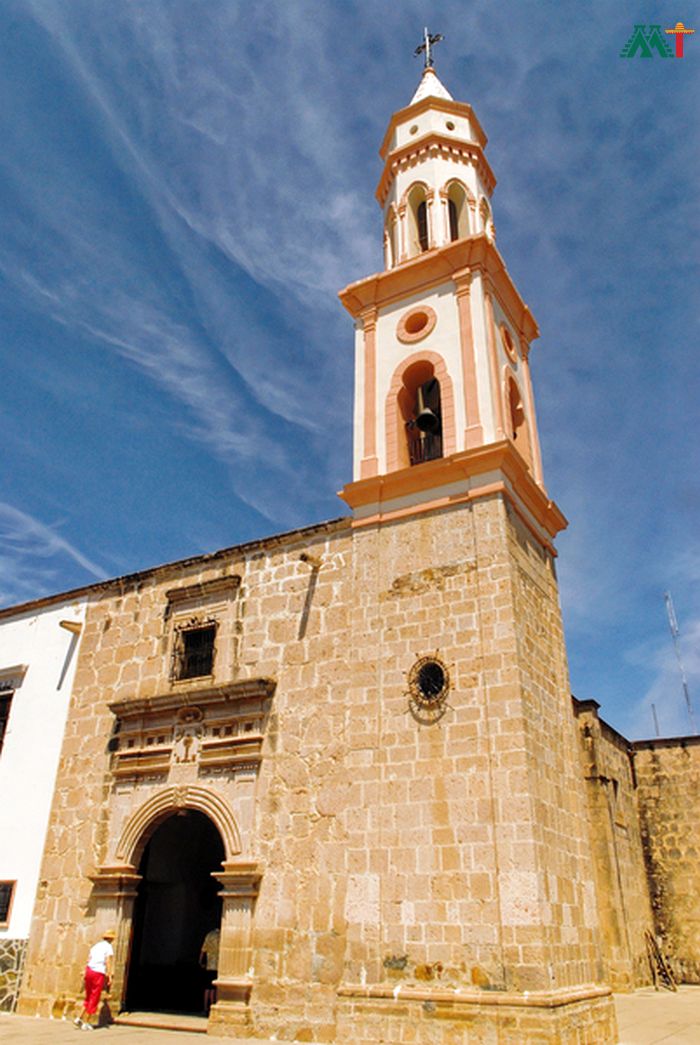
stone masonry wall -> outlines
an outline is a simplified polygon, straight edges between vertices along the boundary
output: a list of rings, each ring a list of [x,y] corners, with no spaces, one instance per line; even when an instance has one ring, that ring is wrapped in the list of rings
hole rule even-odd
[[[227,1032],[305,1041],[446,1043],[457,1039],[471,1019],[491,1041],[498,1020],[518,1029],[519,1039],[601,1044],[615,1040],[610,997],[590,986],[598,980],[595,890],[586,856],[563,639],[552,563],[496,495],[477,504],[352,531],[344,520],[154,571],[96,593],[88,609],[36,906],[20,1012],[49,1014],[59,997],[77,992],[87,949],[99,927],[92,879],[98,868],[118,863],[120,839],[138,811],[162,796],[195,786],[232,811],[240,838],[240,857],[262,875],[252,918],[250,1002],[243,1021]],[[156,701],[171,691],[172,591],[240,575],[240,588],[206,610],[218,618],[215,684],[267,678],[276,684],[265,719],[260,770],[209,772],[193,763],[134,778],[115,776],[115,716],[107,704]],[[408,674],[419,656],[437,655],[452,680],[442,714],[424,714],[409,701]],[[118,1005],[129,943],[122,930],[117,949],[113,1004]],[[542,1006],[521,1011],[524,991],[537,992]],[[216,1007],[217,1032],[236,1008]],[[413,991],[402,1024],[396,997]],[[497,995],[499,1004],[484,1009],[480,999]]]
[[[27,947],[27,940],[2,938],[0,942],[0,1011],[14,1011],[18,998]]]
[[[633,744],[638,785],[638,805],[656,930],[664,953],[670,961],[675,976],[681,982],[700,983],[700,909],[697,902],[700,891],[700,737],[638,742]]]
[[[597,908],[585,821],[585,800],[576,753],[575,724],[571,707],[569,677],[554,561],[536,542],[511,508],[507,509],[507,524],[513,592],[513,616],[518,689],[503,710],[502,730],[511,733],[507,764],[515,769],[503,781],[500,799],[511,825],[511,843],[505,850],[512,870],[508,888],[516,914],[512,935],[529,969],[530,982],[522,985],[557,988],[604,980],[600,959]],[[528,816],[532,824],[529,838],[521,826]]]
[[[575,702],[575,707],[578,723],[582,773],[586,783],[590,845],[594,861],[606,980],[615,990],[631,990],[650,982],[650,969],[644,932],[654,930],[637,804],[637,786],[630,743],[600,719],[596,701]]]
[[[130,817],[172,781],[157,772],[133,780],[113,777],[111,749],[116,719],[108,705],[115,701],[148,701],[179,688],[185,705],[189,686],[171,682],[173,608],[167,593],[180,587],[196,590],[222,578],[241,576],[240,588],[212,607],[218,618],[214,684],[224,684],[266,675],[277,682],[264,729],[263,765],[269,758],[276,767],[270,794],[260,796],[276,810],[271,822],[256,823],[256,776],[245,767],[215,774],[200,768],[195,779],[183,782],[203,788],[231,810],[241,838],[242,858],[254,861],[267,849],[264,831],[284,840],[298,866],[309,864],[299,774],[305,770],[296,752],[304,745],[311,760],[333,767],[333,737],[342,723],[342,706],[333,707],[328,694],[335,685],[342,695],[348,688],[338,681],[346,650],[348,526],[346,522],[315,527],[280,538],[157,570],[96,592],[88,606],[48,832],[19,1010],[48,1016],[58,997],[79,994],[86,953],[100,930],[92,877],[102,865],[116,862],[117,844]],[[117,952],[113,1004],[119,1004],[129,940],[121,938]],[[303,552],[323,558],[323,568],[318,572],[300,558]],[[287,925],[286,903],[296,901],[293,892],[280,898],[281,925]],[[206,600],[205,616],[212,614],[211,599]],[[266,888],[279,888],[272,878]]]
[[[432,1019],[457,1036],[464,1027],[455,1004],[440,1011],[447,992],[473,989],[501,993],[503,1006],[514,992],[560,991],[597,980],[596,908],[591,869],[586,854],[582,788],[575,763],[574,732],[557,595],[551,559],[537,551],[537,545],[497,496],[458,512],[447,511],[355,533],[356,659],[375,668],[357,687],[350,738],[356,750],[348,760],[358,781],[346,818],[348,843],[364,873],[347,879],[346,916],[351,913],[338,1040],[376,1041],[376,1028],[363,1038],[363,1020],[379,1016],[389,1042],[392,1017],[384,998],[406,997],[407,1020],[421,1042],[432,1032],[411,1014],[410,992],[439,1015]],[[416,658],[438,650],[454,681],[445,715],[436,722],[417,722],[408,707],[406,676]],[[600,1004],[604,1023],[580,1041],[612,1041],[610,1005]],[[540,1031],[556,1039],[552,1024],[541,1018]],[[467,1004],[461,1019],[477,1019]]]

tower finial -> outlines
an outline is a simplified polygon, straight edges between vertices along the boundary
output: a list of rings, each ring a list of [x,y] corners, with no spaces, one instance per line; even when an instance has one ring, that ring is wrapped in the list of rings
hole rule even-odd
[[[418,56],[424,52],[424,68],[432,68],[434,64],[431,47],[444,39],[443,34],[429,34],[427,27],[424,30],[423,43],[415,49],[414,56]]]

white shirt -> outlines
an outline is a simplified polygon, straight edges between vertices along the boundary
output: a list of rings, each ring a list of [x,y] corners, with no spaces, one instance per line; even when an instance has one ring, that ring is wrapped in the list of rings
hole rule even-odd
[[[106,940],[101,940],[92,947],[89,953],[87,965],[93,971],[106,974],[106,963],[107,959],[112,957],[114,952],[111,944]]]

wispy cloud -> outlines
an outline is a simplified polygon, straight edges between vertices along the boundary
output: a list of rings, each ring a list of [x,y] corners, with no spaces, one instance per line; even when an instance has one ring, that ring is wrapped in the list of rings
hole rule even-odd
[[[174,216],[244,269],[254,280],[283,289],[326,309],[340,284],[379,260],[374,201],[344,178],[345,161],[350,159],[353,144],[337,114],[342,88],[337,83],[329,96],[314,90],[319,81],[334,85],[327,44],[328,22],[318,10],[300,34],[295,5],[276,4],[274,17],[265,24],[265,66],[245,44],[235,50],[235,75],[231,67],[231,42],[254,33],[240,7],[219,7],[216,21],[194,33],[190,7],[153,2],[134,20],[132,12],[114,12],[114,23],[93,22],[90,36],[78,35],[81,14],[75,9],[32,4],[33,13],[72,68],[99,117],[104,137],[158,215],[162,230],[178,255],[184,238],[173,222]],[[150,70],[143,80],[121,76],[123,64],[133,65],[134,55],[140,55]],[[111,46],[116,31],[127,44],[120,50]],[[195,150],[198,162],[186,162]]]
[[[72,567],[78,566],[84,575],[75,585],[105,578],[105,571],[57,532],[59,524],[48,525],[8,503],[0,502],[0,602],[5,603],[33,599],[54,590],[56,580],[68,561]]]
[[[186,61],[192,38],[185,19],[155,3],[137,27],[129,17],[115,19],[137,51],[152,48],[147,67],[160,73],[158,88],[148,99],[168,137],[145,133],[138,80],[129,95],[118,66],[126,56],[108,45],[98,23],[90,40],[76,39],[75,11],[36,5],[31,8],[80,87],[85,117],[99,127],[99,147],[120,170],[123,185],[100,185],[105,173],[92,169],[88,179],[65,167],[63,154],[53,168],[49,195],[41,179],[27,185],[22,170],[10,170],[31,222],[44,230],[42,258],[28,257],[18,266],[19,247],[8,243],[0,252],[0,267],[6,279],[66,327],[76,329],[140,368],[155,385],[187,409],[171,413],[173,426],[203,444],[228,465],[231,485],[239,499],[283,526],[305,521],[303,500],[310,483],[299,486],[300,503],[279,501],[269,514],[282,478],[294,473],[304,477],[312,446],[338,415],[339,395],[347,403],[349,388],[335,381],[337,350],[327,331],[339,327],[333,291],[340,281],[339,258],[348,266],[347,243],[361,226],[346,199],[324,198],[317,185],[329,185],[340,145],[329,132],[330,107],[311,109],[302,92],[291,90],[288,97],[299,109],[300,134],[287,141],[289,178],[279,177],[280,163],[265,163],[267,136],[276,133],[284,143],[282,117],[270,94],[272,86],[240,69],[254,93],[243,109],[225,76],[224,53],[211,42],[222,67]],[[227,257],[267,290],[275,322],[266,325],[244,297],[220,259]],[[280,301],[282,288],[303,326],[304,342],[290,354],[279,328],[291,305]],[[228,117],[228,132],[192,136],[191,129],[223,117]],[[303,318],[311,303],[324,317],[325,332]],[[278,421],[309,434],[280,440]],[[275,127],[265,127],[260,138],[260,112],[266,110]],[[53,197],[65,178],[60,209]],[[187,162],[194,147],[200,162]]]

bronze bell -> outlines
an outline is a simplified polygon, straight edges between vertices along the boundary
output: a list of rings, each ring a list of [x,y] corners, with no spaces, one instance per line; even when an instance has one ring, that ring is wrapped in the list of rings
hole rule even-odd
[[[416,416],[415,423],[419,430],[426,433],[434,433],[440,428],[440,419],[426,404],[424,390],[425,386],[418,387],[417,393]]]

